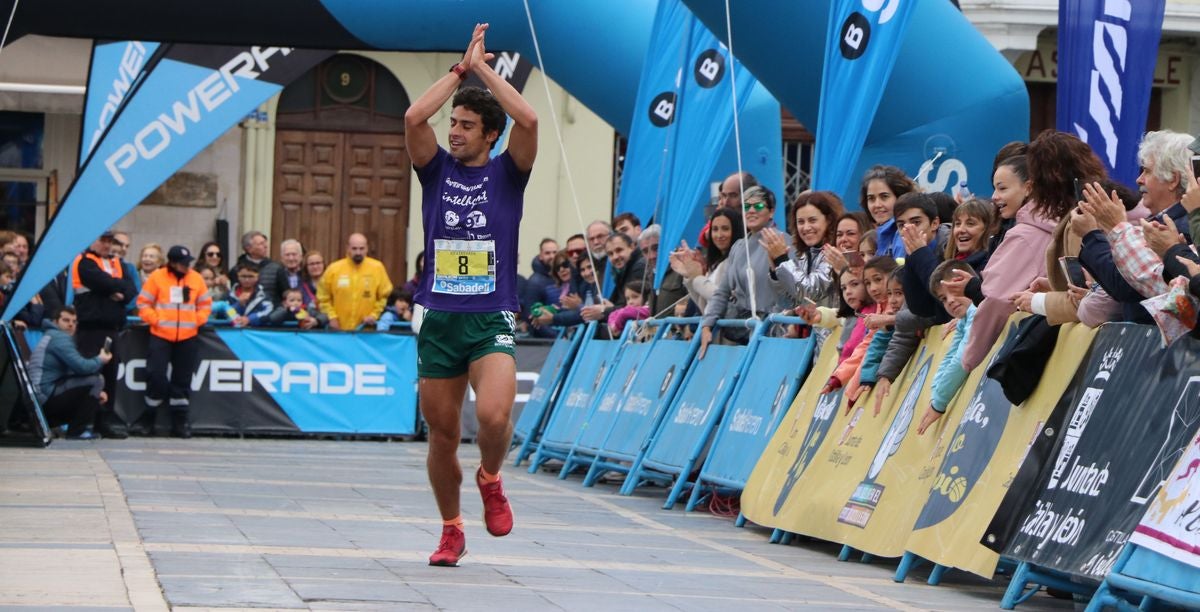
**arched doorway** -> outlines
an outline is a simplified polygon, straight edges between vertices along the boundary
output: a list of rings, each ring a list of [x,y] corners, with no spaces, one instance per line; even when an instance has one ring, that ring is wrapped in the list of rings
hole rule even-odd
[[[285,238],[298,238],[306,248],[322,251],[327,263],[344,256],[346,236],[358,231],[368,237],[371,255],[383,261],[395,286],[407,280],[406,244],[409,203],[410,161],[405,147],[403,116],[410,103],[404,88],[384,65],[357,55],[339,54],[320,64],[286,87],[277,107],[274,188],[271,237],[275,247]]]

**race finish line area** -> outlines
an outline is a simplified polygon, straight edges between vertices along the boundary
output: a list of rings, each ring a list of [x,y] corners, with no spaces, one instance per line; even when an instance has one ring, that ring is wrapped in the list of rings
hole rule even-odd
[[[614,495],[619,483],[601,483],[591,490],[541,474],[506,471],[506,484],[518,522],[512,534],[500,540],[485,536],[480,522],[478,497],[464,495],[470,551],[458,569],[428,567],[428,544],[438,525],[424,473],[425,444],[213,439],[65,442],[41,450],[0,448],[0,606],[154,610],[204,608],[471,610],[724,610],[735,606],[750,610],[993,609],[1003,589],[962,573],[948,578],[946,587],[931,587],[918,580],[892,582],[893,564],[836,563],[837,546],[810,542],[790,546],[768,545],[764,529],[733,530],[730,518],[660,509],[662,489],[639,490],[633,498]],[[1071,610],[1070,602],[1040,596],[1021,607],[1030,610]],[[478,460],[473,447],[464,447],[464,465]]]

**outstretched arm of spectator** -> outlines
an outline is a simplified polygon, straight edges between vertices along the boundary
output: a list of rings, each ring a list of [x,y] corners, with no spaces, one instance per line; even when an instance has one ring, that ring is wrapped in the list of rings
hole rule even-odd
[[[1079,256],[1080,262],[1083,266],[1109,295],[1123,304],[1139,303],[1148,296],[1143,296],[1125,280],[1118,269],[1113,256],[1112,247],[1104,233],[1097,230],[1084,236]]]
[[[963,366],[963,358],[962,351],[971,343],[974,330],[974,323],[977,311],[975,307],[971,305],[966,316],[957,325],[950,350],[944,357],[935,374],[931,392],[931,404],[934,410],[939,413],[944,413],[950,402],[966,380],[970,370]]]
[[[1167,287],[1162,275],[1163,261],[1147,246],[1142,230],[1126,222],[1118,225],[1108,236],[1112,248],[1113,258],[1118,271],[1128,284],[1140,294],[1146,296],[1158,295],[1166,292]]]
[[[405,137],[407,150],[413,165],[418,168],[423,167],[431,161],[436,154],[438,146],[435,132],[428,122],[454,94],[461,82],[460,76],[453,72],[448,72],[439,79],[421,96],[411,104],[405,115]],[[476,24],[471,40],[460,64],[466,72],[472,71],[473,50],[477,44],[481,44],[488,24]]]

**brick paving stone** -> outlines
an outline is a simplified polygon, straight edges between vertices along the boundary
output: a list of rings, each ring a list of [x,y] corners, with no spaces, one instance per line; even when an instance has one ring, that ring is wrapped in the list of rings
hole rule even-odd
[[[769,530],[760,527],[734,528],[731,519],[660,508],[666,489],[641,486],[633,497],[616,496],[616,483],[583,488],[578,473],[559,481],[557,472],[504,468],[506,487],[517,517],[515,531],[504,539],[487,536],[480,521],[481,503],[468,475],[478,461],[474,446],[461,447],[466,476],[462,501],[470,552],[460,568],[430,568],[425,561],[437,543],[441,525],[425,477],[425,444],[294,440],[195,438],[56,443],[47,449],[0,449],[0,605],[150,610],[264,607],[280,609],[394,610],[753,610],[996,609],[1004,584],[951,572],[939,588],[923,584],[929,568],[917,569],[905,585],[892,582],[895,560],[838,563],[836,545],[806,540],[787,546],[768,544]],[[1069,610],[1072,604],[1038,595],[1020,610]]]

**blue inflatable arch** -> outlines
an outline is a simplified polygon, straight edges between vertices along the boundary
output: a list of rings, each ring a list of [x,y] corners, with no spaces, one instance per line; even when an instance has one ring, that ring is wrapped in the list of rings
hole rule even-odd
[[[227,44],[266,44],[319,48],[425,51],[460,51],[475,22],[490,22],[489,47],[514,50],[533,56],[534,47],[522,0],[217,0],[183,3],[154,0],[40,0],[20,3],[13,24],[14,36],[28,33],[76,37]],[[944,153],[941,166],[956,158],[975,169],[1004,143],[1028,136],[1028,99],[1019,76],[949,1],[919,1],[861,161],[894,162],[914,174],[913,158],[930,159],[938,149]],[[528,0],[547,74],[616,129],[628,135],[635,97],[657,6],[653,0]],[[826,0],[737,0],[731,16],[737,56],[800,121],[815,129],[829,5]],[[725,38],[725,0],[685,0],[685,4],[721,38]],[[991,179],[975,172],[971,186],[983,189]],[[0,15],[11,11],[13,0],[0,0]]]

